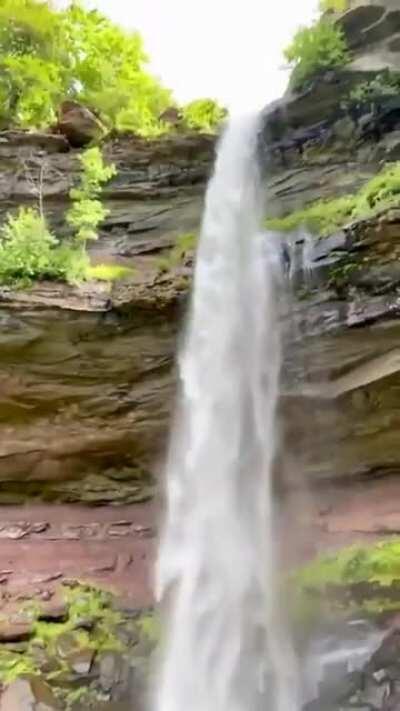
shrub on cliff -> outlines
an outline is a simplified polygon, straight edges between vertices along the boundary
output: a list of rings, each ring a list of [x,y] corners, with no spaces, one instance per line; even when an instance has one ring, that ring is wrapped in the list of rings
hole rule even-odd
[[[184,122],[188,128],[201,131],[207,133],[213,133],[227,116],[227,110],[219,105],[216,101],[212,99],[205,98],[192,101],[182,108],[182,117]]]
[[[99,199],[103,184],[107,182],[117,173],[114,165],[105,165],[101,151],[97,146],[87,150],[79,156],[82,169],[78,186],[69,191],[72,201],[72,205],[66,216],[68,224],[75,229],[75,240],[85,246],[87,241],[97,239],[97,228],[109,213]]]
[[[341,29],[326,18],[322,18],[308,27],[300,28],[296,33],[291,43],[284,52],[286,58],[293,68],[291,79],[292,88],[301,89],[310,80],[322,72],[342,66],[348,61],[348,51],[344,35]]]
[[[96,147],[87,150],[79,157],[83,168],[78,186],[71,190],[72,205],[66,216],[67,221],[74,231],[73,236],[67,241],[60,243],[50,230],[43,212],[43,203],[41,194],[39,208],[21,208],[17,215],[9,215],[5,225],[0,233],[0,282],[24,285],[34,280],[49,279],[63,280],[69,283],[78,283],[91,277],[90,262],[86,249],[87,241],[97,239],[99,225],[108,213],[99,199],[102,184],[108,181],[115,173],[115,166],[105,165],[100,150]]]
[[[322,612],[326,617],[333,609],[351,612],[378,613],[392,609],[399,609],[400,605],[398,598],[390,594],[390,586],[399,580],[400,568],[400,541],[397,537],[392,539],[375,542],[368,546],[354,545],[315,559],[301,568],[289,577],[289,586],[295,614],[300,622],[313,621]],[[363,584],[363,596],[357,596],[357,588],[358,584]]]
[[[45,221],[35,209],[21,208],[17,216],[9,216],[2,230],[0,245],[0,279],[4,282],[16,280],[36,279],[48,276],[57,276],[54,272],[53,253],[57,240],[50,232]]]
[[[373,105],[379,103],[380,97],[398,96],[400,92],[400,74],[387,70],[379,73],[371,80],[360,83],[353,88],[350,93],[346,103],[348,106],[359,105],[369,103]]]

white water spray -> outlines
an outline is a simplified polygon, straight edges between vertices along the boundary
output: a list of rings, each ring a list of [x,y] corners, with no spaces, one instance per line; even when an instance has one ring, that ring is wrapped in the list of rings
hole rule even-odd
[[[167,513],[157,569],[157,596],[167,604],[165,652],[161,667],[155,711],[293,711],[297,708],[291,649],[281,627],[276,604],[271,471],[275,448],[275,417],[280,365],[279,335],[274,298],[274,261],[269,259],[261,233],[263,206],[259,163],[257,159],[258,119],[232,121],[221,141],[214,174],[207,191],[205,212],[198,251],[190,319],[180,360],[181,391],[167,469]]]

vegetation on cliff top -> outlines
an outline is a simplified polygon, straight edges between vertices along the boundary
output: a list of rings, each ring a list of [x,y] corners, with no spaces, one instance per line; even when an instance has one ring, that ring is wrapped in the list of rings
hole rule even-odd
[[[293,89],[303,89],[306,84],[320,73],[343,66],[347,63],[349,56],[346,42],[343,31],[328,17],[321,17],[309,27],[303,27],[299,28],[289,46],[285,49],[284,54],[286,59],[292,67],[292,73],[290,82]]]
[[[226,109],[222,108],[214,101],[210,99],[198,99],[191,102],[184,107],[182,111],[182,118],[185,125],[190,129],[209,132],[213,132],[218,125],[226,118],[227,114]]]
[[[168,126],[160,117],[167,108],[174,104],[172,94],[148,70],[148,61],[139,32],[126,32],[97,10],[88,10],[76,0],[66,10],[56,10],[47,0],[0,0],[0,125],[40,129],[56,124],[59,105],[65,100],[75,100],[91,107],[109,129],[131,131],[146,137],[157,135],[167,130]],[[214,101],[205,100],[205,105],[183,107],[183,120],[187,115],[193,128],[213,131],[223,112]]]
[[[353,220],[371,217],[383,211],[395,208],[400,206],[400,161],[387,166],[379,173],[366,183],[356,194],[344,196],[330,200],[321,200],[292,213],[282,218],[274,218],[267,220],[267,227],[272,230],[290,232],[302,227],[319,236],[328,236],[344,226]]]

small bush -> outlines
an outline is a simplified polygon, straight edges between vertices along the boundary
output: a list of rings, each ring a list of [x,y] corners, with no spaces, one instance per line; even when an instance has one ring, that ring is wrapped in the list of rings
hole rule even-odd
[[[87,278],[89,259],[86,253],[76,246],[70,244],[60,245],[55,237],[50,231],[45,220],[36,209],[28,208],[21,208],[16,216],[10,215],[0,234],[0,282],[7,284],[17,284],[24,285],[36,280],[48,279],[61,280],[71,283],[79,283]]]
[[[387,541],[383,541],[367,546],[354,545],[343,549],[337,553],[321,557],[300,569],[295,576],[296,583],[301,587],[323,590],[327,585],[346,585],[366,581],[374,581],[387,585],[400,578],[400,539],[392,539]]]
[[[309,631],[323,619],[329,618],[333,615],[346,618],[351,614],[374,615],[393,610],[398,610],[400,606],[398,595],[394,596],[390,589],[392,585],[397,586],[400,576],[400,541],[397,537],[367,546],[354,545],[317,558],[289,576],[284,592],[288,597],[288,607],[293,620]],[[362,598],[357,592],[357,586],[362,582],[363,592]]]
[[[183,121],[188,128],[208,133],[214,133],[218,128],[221,123],[227,116],[227,110],[219,105],[217,102],[211,99],[199,99],[189,103],[183,107],[182,112]]]
[[[97,228],[109,213],[98,198],[102,189],[102,185],[110,180],[116,173],[115,165],[106,166],[103,161],[102,153],[98,147],[94,147],[85,151],[79,158],[83,169],[78,187],[74,188],[69,192],[73,203],[66,217],[68,224],[74,228],[76,240],[85,245],[87,241],[98,239]]]
[[[16,216],[10,214],[0,233],[0,283],[18,283],[23,285],[35,280],[48,279],[62,280],[72,284],[77,284],[91,277],[100,278],[90,272],[90,260],[86,250],[86,242],[97,238],[97,227],[108,213],[98,198],[103,184],[115,174],[115,166],[105,166],[99,148],[90,148],[79,157],[83,168],[78,187],[71,190],[72,205],[67,214],[67,222],[75,229],[75,236],[61,245],[49,229],[45,218],[39,210],[31,208],[21,208]]]
[[[48,228],[45,221],[35,209],[21,208],[16,216],[10,215],[0,234],[0,280],[4,283],[9,283],[14,281],[39,279],[58,276],[57,268],[54,262],[54,253],[57,241]]]
[[[373,102],[383,96],[397,96],[400,92],[400,75],[388,71],[378,74],[373,80],[362,82],[358,85],[350,92],[347,104],[353,105],[356,104],[362,104],[368,102]]]
[[[291,79],[291,85],[295,88],[300,89],[311,79],[322,72],[345,65],[348,60],[348,51],[344,35],[341,29],[332,23],[329,19],[322,18],[309,27],[300,28],[295,35],[291,43],[284,53],[285,57],[293,67]]]

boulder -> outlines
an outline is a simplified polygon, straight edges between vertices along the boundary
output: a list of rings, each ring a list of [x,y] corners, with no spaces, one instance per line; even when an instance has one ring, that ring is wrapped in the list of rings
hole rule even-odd
[[[82,148],[94,141],[98,141],[105,133],[105,128],[97,116],[88,108],[74,101],[64,101],[59,108],[59,115],[57,129],[59,133],[65,136],[71,146],[77,148]]]
[[[8,686],[0,698],[0,711],[57,711],[60,707],[49,686],[39,677],[27,676],[18,679]]]
[[[0,623],[0,643],[10,643],[27,641],[31,638],[33,631],[33,622],[15,619],[14,621],[5,621]]]
[[[159,120],[167,124],[172,127],[178,127],[182,122],[182,117],[181,112],[177,108],[172,106],[163,111],[159,116]]]

